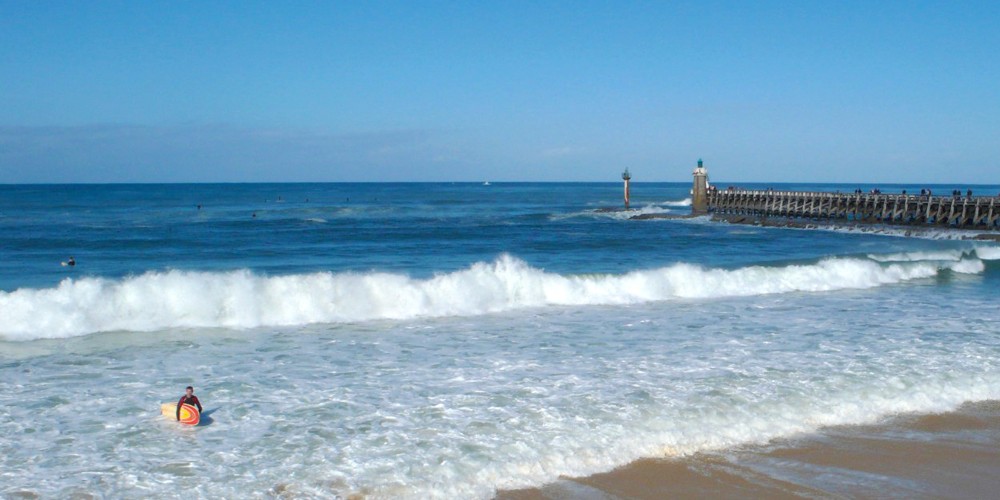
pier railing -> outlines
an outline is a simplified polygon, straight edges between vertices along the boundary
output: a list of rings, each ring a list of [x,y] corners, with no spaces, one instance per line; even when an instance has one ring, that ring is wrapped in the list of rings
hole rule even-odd
[[[903,194],[865,193],[861,194],[851,193],[727,189],[723,190],[712,189],[707,192],[708,212],[723,215],[743,215],[761,217],[781,217],[815,219],[838,219],[860,222],[879,222],[893,224],[938,225],[974,229],[1000,229],[1000,196],[946,196]]]

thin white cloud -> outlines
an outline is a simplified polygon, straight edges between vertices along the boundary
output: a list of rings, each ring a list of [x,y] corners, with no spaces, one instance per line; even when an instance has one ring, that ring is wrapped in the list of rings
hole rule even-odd
[[[156,182],[404,180],[435,174],[428,167],[434,165],[441,169],[440,155],[454,153],[435,145],[435,138],[427,131],[411,130],[342,134],[282,129],[251,129],[220,125],[197,125],[164,127],[110,124],[67,127],[0,127],[0,182]]]
[[[560,146],[545,149],[541,151],[541,156],[544,158],[561,158],[580,155],[586,152],[585,148],[570,146]]]

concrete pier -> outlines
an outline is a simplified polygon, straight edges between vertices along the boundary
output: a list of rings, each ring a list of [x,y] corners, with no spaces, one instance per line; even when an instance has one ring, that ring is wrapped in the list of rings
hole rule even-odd
[[[840,224],[861,225],[892,225],[912,227],[915,233],[918,229],[949,228],[999,232],[970,234],[967,239],[1000,241],[1000,196],[972,196],[970,190],[964,195],[935,196],[931,194],[883,193],[876,191],[868,193],[852,193],[730,188],[721,190],[709,183],[707,169],[700,159],[693,173],[693,185],[691,191],[691,215],[649,213],[633,215],[631,220],[670,219],[709,215],[716,220],[776,227],[801,227],[836,226]]]
[[[734,189],[720,190],[712,188],[707,190],[707,213],[715,215],[739,215],[759,218],[776,217],[808,219],[823,219],[855,222],[952,227],[957,228],[995,230],[1000,229],[1000,196],[946,196],[899,194],[851,194],[799,191],[753,190]],[[697,193],[699,179],[696,174],[694,187]],[[697,213],[693,206],[692,213]]]

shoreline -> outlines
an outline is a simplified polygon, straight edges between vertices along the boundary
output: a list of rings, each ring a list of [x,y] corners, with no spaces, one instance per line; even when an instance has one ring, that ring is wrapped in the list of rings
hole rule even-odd
[[[933,414],[903,414],[869,425],[827,427],[808,435],[780,439],[764,444],[700,453],[678,458],[644,458],[610,471],[577,478],[565,477],[541,487],[498,491],[496,500],[536,500],[566,498],[614,498],[651,499],[681,497],[756,497],[779,498],[824,497],[913,497],[988,498],[1000,490],[1000,400],[965,403],[955,411]]]

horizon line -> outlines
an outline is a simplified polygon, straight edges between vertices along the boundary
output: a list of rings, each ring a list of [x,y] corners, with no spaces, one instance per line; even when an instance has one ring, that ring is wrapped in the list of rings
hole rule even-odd
[[[473,184],[477,185],[514,184],[621,184],[621,181],[581,181],[565,180],[529,181],[466,181],[462,180],[418,181],[373,181],[161,181],[139,182],[132,181],[90,182],[26,182],[22,183],[0,182],[0,186],[6,187],[23,186],[116,186],[139,185],[236,185],[295,184]],[[930,186],[951,186],[955,185],[972,186],[1000,186],[1000,182],[992,184],[984,183],[950,182],[889,182],[867,181],[785,181],[778,182],[742,180],[736,181],[712,182],[711,184],[717,186],[721,184],[741,184],[804,185],[860,185],[907,186],[921,185]],[[632,184],[688,184],[692,181],[632,181]]]

